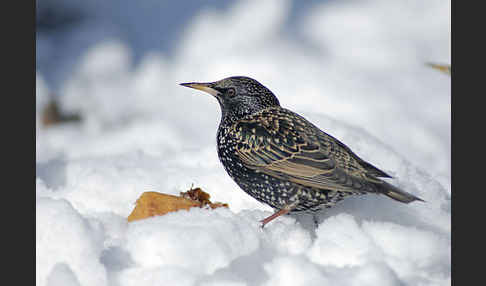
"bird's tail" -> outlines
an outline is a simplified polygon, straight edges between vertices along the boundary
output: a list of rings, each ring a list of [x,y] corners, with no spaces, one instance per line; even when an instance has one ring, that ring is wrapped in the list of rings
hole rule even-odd
[[[383,183],[377,184],[376,185],[378,188],[380,193],[381,193],[395,200],[399,201],[403,203],[409,203],[413,201],[420,201],[425,202],[425,201],[407,192],[403,191],[396,187],[388,183],[383,181]]]

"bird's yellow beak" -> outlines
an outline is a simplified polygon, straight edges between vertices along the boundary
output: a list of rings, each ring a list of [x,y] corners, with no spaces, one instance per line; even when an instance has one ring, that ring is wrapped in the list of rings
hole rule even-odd
[[[180,85],[187,87],[188,87],[203,91],[210,94],[214,96],[218,96],[220,93],[219,91],[213,88],[212,87],[213,83],[200,83],[192,82],[190,83],[181,83]]]

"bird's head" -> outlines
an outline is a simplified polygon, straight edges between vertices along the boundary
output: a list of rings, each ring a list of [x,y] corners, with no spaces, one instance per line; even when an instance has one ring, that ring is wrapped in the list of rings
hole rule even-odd
[[[278,100],[274,94],[268,89],[257,81],[249,77],[237,76],[229,77],[215,82],[201,83],[192,82],[190,83],[183,83],[180,85],[204,91],[214,96],[220,104],[222,112],[222,120],[234,121],[242,118],[247,115],[260,111],[269,107],[278,106],[280,105]]]

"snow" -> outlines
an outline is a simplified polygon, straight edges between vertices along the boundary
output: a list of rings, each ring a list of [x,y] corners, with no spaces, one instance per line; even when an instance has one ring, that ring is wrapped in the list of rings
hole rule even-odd
[[[187,25],[178,39],[175,54],[170,56],[160,52],[145,53],[137,65],[133,65],[135,53],[123,38],[109,37],[84,51],[79,62],[58,88],[61,109],[65,112],[79,112],[84,121],[43,127],[40,120],[42,109],[47,103],[51,89],[41,72],[36,75],[36,286],[71,285],[294,285],[451,285],[450,77],[425,66],[426,62],[450,63],[450,1],[328,1],[307,6],[295,27],[298,33],[286,33],[294,2],[242,0],[232,3],[226,10],[202,9]],[[215,136],[220,117],[219,104],[210,96],[179,86],[181,82],[218,80],[231,75],[245,75],[255,78],[275,93],[283,106],[296,111],[346,144],[359,155],[393,176],[390,182],[424,199],[425,203],[401,204],[383,196],[370,195],[346,199],[334,207],[320,213],[318,229],[313,230],[308,216],[282,216],[261,229],[258,221],[273,213],[271,209],[245,194],[225,172],[217,158]],[[129,223],[125,220],[135,206],[136,199],[146,190],[178,195],[192,186],[200,187],[211,195],[211,200],[229,203],[229,209],[190,209]]]
[[[92,221],[88,218],[81,215],[75,210],[69,202],[63,199],[58,200],[47,198],[39,198],[36,202],[36,224],[38,227],[36,230],[36,255],[37,275],[36,284],[41,285],[46,278],[51,281],[57,281],[60,276],[64,276],[73,282],[80,278],[83,284],[98,285],[103,285],[107,284],[106,270],[104,266],[100,263],[99,258],[103,249],[103,241],[104,237],[102,227],[98,221]]]
[[[54,267],[52,271],[49,275],[47,279],[47,285],[50,286],[76,286],[80,285],[79,282],[69,266],[65,263],[57,263]]]
[[[258,249],[259,245],[256,233],[258,229],[250,222],[242,217],[236,217],[229,211],[224,209],[212,211],[201,209],[196,209],[189,212],[172,213],[164,217],[158,217],[148,222],[134,222],[128,229],[126,236],[126,247],[134,261],[141,267],[172,266],[193,269],[193,273],[209,275],[220,269],[227,267],[235,258],[248,255]]]

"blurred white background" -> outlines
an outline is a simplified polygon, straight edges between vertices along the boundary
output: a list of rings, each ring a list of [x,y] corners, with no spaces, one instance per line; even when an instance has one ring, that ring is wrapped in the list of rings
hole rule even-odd
[[[212,99],[196,96],[192,91],[184,90],[177,83],[191,81],[212,81],[233,75],[247,75],[261,81],[277,95],[284,106],[306,114],[321,114],[367,131],[413,162],[436,175],[450,176],[450,78],[423,65],[427,62],[450,63],[450,2],[442,0],[424,1],[262,1],[155,1],[59,1],[39,0],[37,4],[37,73],[40,84],[61,101],[63,110],[80,110],[87,121],[97,125],[114,124],[123,120],[136,120],[140,117],[158,116],[202,140],[213,135],[219,119],[219,108]]]

